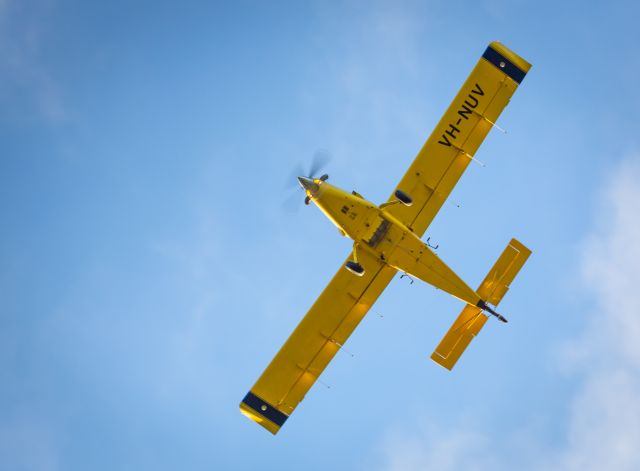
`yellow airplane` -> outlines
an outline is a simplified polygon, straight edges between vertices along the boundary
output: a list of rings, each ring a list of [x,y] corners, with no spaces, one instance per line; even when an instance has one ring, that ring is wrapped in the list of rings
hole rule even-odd
[[[530,64],[499,42],[492,41],[442,118],[387,202],[377,205],[366,200],[356,192],[349,193],[327,183],[327,175],[317,178],[298,177],[306,193],[306,203],[312,202],[335,224],[342,234],[354,240],[353,249],[345,262],[240,404],[241,412],[275,435],[398,271],[420,279],[466,302],[461,313],[430,357],[450,371],[491,314],[504,323],[508,321],[494,310],[532,251],[515,239],[511,240],[477,290],[473,290],[420,239],[469,164],[478,148],[530,68]]]

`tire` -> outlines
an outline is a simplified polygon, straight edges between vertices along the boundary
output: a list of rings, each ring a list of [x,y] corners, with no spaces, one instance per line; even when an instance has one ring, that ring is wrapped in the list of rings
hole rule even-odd
[[[347,261],[345,265],[345,268],[352,273],[357,276],[363,276],[365,272],[364,268],[359,263],[352,261]]]
[[[414,203],[413,202],[412,198],[401,190],[396,190],[395,194],[394,194],[397,199],[403,204],[406,206],[410,206]]]

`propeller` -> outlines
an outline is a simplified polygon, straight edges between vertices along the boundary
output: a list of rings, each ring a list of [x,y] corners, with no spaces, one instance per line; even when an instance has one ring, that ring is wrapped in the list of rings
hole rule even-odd
[[[301,188],[297,182],[297,179],[300,175],[310,179],[318,179],[322,181],[328,180],[329,175],[325,173],[318,176],[331,159],[329,152],[325,150],[318,150],[313,154],[308,172],[305,172],[303,166],[300,164],[297,165],[287,181],[287,186],[291,186],[294,181],[296,188]],[[304,201],[306,206],[310,203],[310,199],[307,194]],[[295,195],[291,195],[285,203],[285,206],[290,206],[289,200]]]
[[[330,154],[325,150],[319,150],[314,153],[309,171],[307,178],[313,179],[317,178],[316,175],[327,165],[330,160]],[[329,178],[328,174],[324,174],[319,177],[320,180],[325,181]]]

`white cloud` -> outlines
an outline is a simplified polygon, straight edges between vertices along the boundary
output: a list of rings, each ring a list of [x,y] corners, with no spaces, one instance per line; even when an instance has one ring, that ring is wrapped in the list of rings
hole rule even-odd
[[[389,471],[412,471],[425,470],[452,471],[464,469],[469,471],[495,469],[493,460],[486,452],[489,448],[489,443],[485,436],[470,430],[459,430],[452,433],[442,433],[432,427],[409,437],[398,434],[391,437],[386,446],[388,460],[385,469]]]
[[[590,471],[609,469],[619,471],[640,469],[640,451],[638,447],[640,443],[640,383],[635,368],[618,368],[611,371],[598,369],[590,373],[581,391],[573,400],[567,448],[562,452],[556,469]]]
[[[582,353],[582,366],[586,376],[583,388],[573,400],[569,429],[568,445],[561,458],[561,469],[597,470],[601,469],[634,470],[640,469],[640,398],[640,263],[640,158],[631,158],[622,162],[608,181],[598,213],[599,228],[589,237],[584,249],[582,270],[587,290],[593,293],[595,303],[589,326],[575,345]]]
[[[49,12],[51,5],[47,2],[33,6],[26,7],[11,0],[0,0],[0,101],[9,103],[9,116],[13,119],[23,120],[27,119],[40,118],[51,124],[60,124],[69,120],[70,114],[64,102],[62,90],[45,60],[47,55],[44,50],[47,39]],[[23,94],[28,98],[17,102],[14,98]]]
[[[607,350],[606,362],[610,364],[611,360],[618,360],[628,367],[640,368],[640,293],[638,289],[640,280],[640,158],[625,160],[612,176],[603,197],[604,204],[599,213],[600,228],[588,240],[583,257],[583,272],[589,289],[593,291],[597,300],[597,310],[602,313],[602,317],[596,315],[593,320],[597,325],[592,327],[590,333],[607,344],[599,346]],[[602,336],[602,329],[607,334]]]
[[[640,211],[640,157],[625,159],[607,181],[596,216],[599,225],[585,241],[580,270],[587,295],[593,302],[585,330],[569,344],[566,355],[575,371],[582,376],[577,392],[568,399],[566,423],[557,425],[567,433],[558,448],[551,448],[540,435],[540,431],[513,430],[507,432],[509,446],[525,451],[516,458],[498,455],[495,448],[483,446],[487,440],[470,425],[443,432],[412,430],[387,436],[385,449],[387,461],[383,469],[410,471],[433,469],[546,469],[580,471],[611,469],[622,471],[640,470],[640,347]]]
[[[332,171],[345,177],[351,173],[350,168],[359,167],[357,178],[375,189],[375,175],[367,173],[371,162],[387,163],[380,156],[394,152],[403,153],[397,149],[397,141],[403,142],[401,132],[413,132],[420,144],[424,138],[424,106],[417,106],[414,94],[405,94],[406,87],[424,87],[425,78],[421,68],[420,38],[426,27],[414,10],[426,6],[412,5],[410,9],[405,2],[390,2],[382,0],[369,4],[347,3],[345,7],[336,9],[333,5],[317,4],[318,14],[326,28],[317,37],[319,55],[314,59],[309,81],[305,82],[300,94],[309,106],[309,118],[313,123],[310,139],[323,139],[322,143],[337,159],[331,162]],[[345,8],[355,13],[355,21],[352,15],[345,15]],[[319,121],[327,124],[318,129]],[[382,193],[386,197],[386,188]]]

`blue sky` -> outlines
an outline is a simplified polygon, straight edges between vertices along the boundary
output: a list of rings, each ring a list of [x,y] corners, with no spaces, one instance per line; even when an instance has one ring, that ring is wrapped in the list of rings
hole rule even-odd
[[[105,2],[0,0],[0,468],[9,470],[216,469],[351,469],[355,470],[492,469],[640,469],[640,347],[640,251],[640,170],[637,5],[633,2],[480,1],[466,4],[446,2]],[[427,358],[461,308],[459,302],[425,285],[395,279],[321,378],[276,438],[240,415],[238,403],[343,261],[350,245],[314,207],[285,210],[290,174],[321,148],[331,152],[330,181],[379,203],[385,200],[491,40],[500,40],[534,65],[498,122],[508,133],[492,132],[476,155],[487,167],[471,165],[450,199],[459,204],[446,204],[427,234],[440,245],[439,255],[475,286],[513,235],[535,251],[500,307],[511,323],[490,322],[450,374]]]

